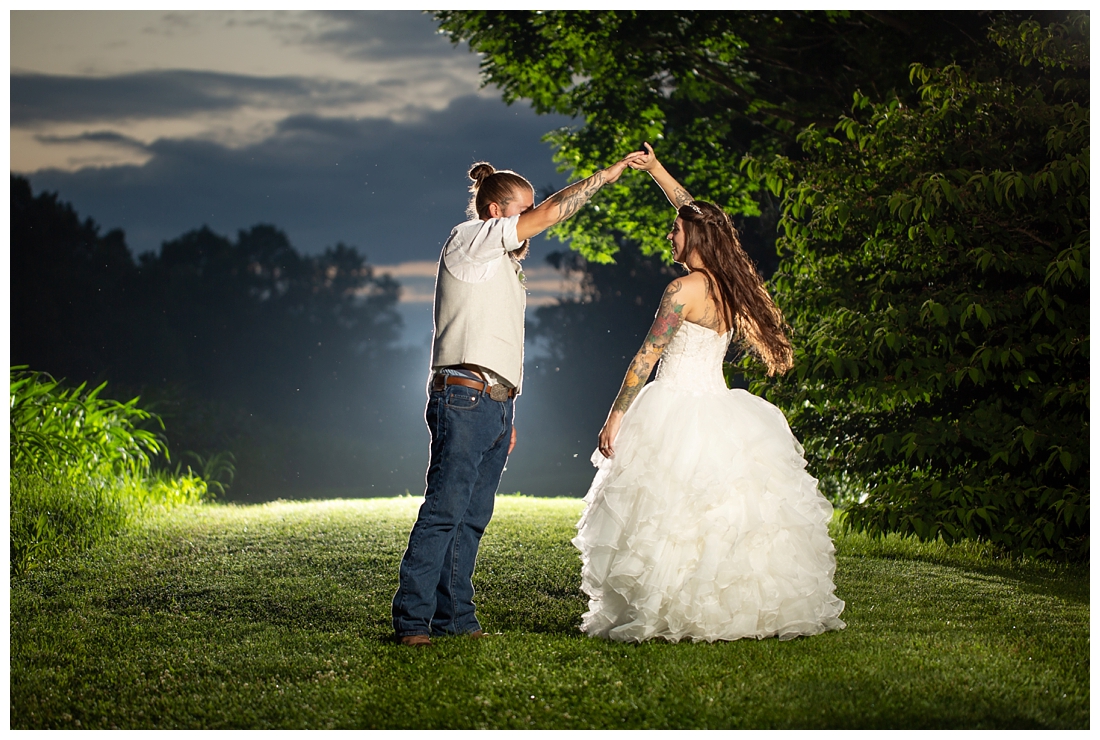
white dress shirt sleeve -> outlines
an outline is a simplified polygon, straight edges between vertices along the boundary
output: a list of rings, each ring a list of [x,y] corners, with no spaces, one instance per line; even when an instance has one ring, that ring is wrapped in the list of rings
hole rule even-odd
[[[521,247],[516,232],[519,215],[513,217],[468,221],[454,228],[443,250],[444,264],[454,277],[465,282],[482,282],[491,278],[498,269],[504,255]]]

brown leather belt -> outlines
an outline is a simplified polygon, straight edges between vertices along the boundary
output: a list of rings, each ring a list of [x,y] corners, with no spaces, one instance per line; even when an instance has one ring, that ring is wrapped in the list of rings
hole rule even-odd
[[[492,400],[503,401],[516,397],[516,389],[499,384],[491,386],[485,382],[461,376],[437,374],[433,375],[432,386],[432,391],[442,391],[446,385],[458,385],[475,389],[489,395]]]

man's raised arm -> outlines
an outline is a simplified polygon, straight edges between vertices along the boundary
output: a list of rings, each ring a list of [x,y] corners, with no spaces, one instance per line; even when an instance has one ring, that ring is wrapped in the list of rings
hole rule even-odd
[[[559,191],[533,209],[520,215],[517,225],[517,237],[520,242],[533,237],[552,226],[572,216],[603,186],[615,182],[625,169],[646,153],[634,152],[617,163],[585,179],[572,184]]]

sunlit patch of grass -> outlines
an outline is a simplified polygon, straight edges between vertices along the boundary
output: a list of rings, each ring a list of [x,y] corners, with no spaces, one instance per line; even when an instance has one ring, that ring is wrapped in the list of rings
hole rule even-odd
[[[583,501],[498,497],[496,514],[484,538],[476,576],[478,611],[486,630],[502,633],[477,642],[463,637],[436,639],[431,650],[402,649],[391,642],[389,603],[397,585],[397,567],[421,499],[412,497],[351,501],[283,502],[251,507],[209,505],[172,510],[60,567],[39,568],[14,584],[11,593],[11,727],[20,728],[104,727],[221,728],[678,728],[1089,727],[1089,589],[1087,568],[993,557],[972,548],[912,549],[912,544],[838,536],[837,592],[846,602],[847,630],[790,641],[621,645],[586,638],[575,629],[586,606],[579,588],[579,559],[570,542]]]

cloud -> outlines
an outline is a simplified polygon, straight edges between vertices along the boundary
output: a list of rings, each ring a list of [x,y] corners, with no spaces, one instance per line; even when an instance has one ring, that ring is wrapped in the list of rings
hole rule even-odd
[[[404,304],[433,303],[434,297],[434,290],[438,264],[438,260],[416,260],[401,263],[381,265],[376,265],[376,273],[389,275],[401,283],[400,302]]]
[[[379,80],[378,70],[389,70],[393,78],[407,78],[409,70],[431,68],[438,72],[456,74],[475,88],[478,83],[478,57],[463,47],[457,50],[439,30],[432,16],[422,11],[297,11],[275,10],[215,11],[208,10],[144,11],[47,11],[17,10],[11,12],[11,69],[21,71],[99,76],[156,69],[200,69],[210,71],[271,76],[290,75],[365,80]]]
[[[583,275],[579,273],[564,274],[556,268],[544,264],[542,265],[524,265],[529,305],[543,305],[554,302],[563,297],[579,297],[582,290],[581,279]]]
[[[425,33],[424,28],[435,26],[435,21],[427,13],[404,11],[316,11],[327,22],[322,29],[312,31],[302,37],[303,42],[321,46],[347,57],[366,60],[386,60],[398,58],[454,58],[454,48],[447,37],[437,33]]]
[[[406,123],[447,107],[451,101],[462,96],[496,97],[494,90],[479,88],[478,56],[438,35],[433,18],[419,11],[371,11],[330,13],[323,11],[45,11],[13,11],[9,111],[11,166],[15,171],[35,171],[49,167],[76,170],[86,167],[147,163],[141,151],[86,139],[78,151],[74,138],[89,128],[108,130],[147,144],[163,138],[202,139],[236,147],[254,144],[271,135],[280,121],[297,114],[346,119],[386,118]]]
[[[375,270],[379,273],[386,273],[397,279],[413,277],[418,278],[428,278],[434,280],[438,265],[437,261],[423,260],[419,261],[413,261],[390,265],[377,265]]]
[[[143,151],[147,149],[145,143],[136,139],[111,131],[93,131],[71,136],[47,135],[36,135],[35,139],[44,144],[72,144],[89,143],[104,144]]]
[[[161,242],[204,224],[224,234],[259,223],[272,223],[286,231],[297,248],[312,254],[340,241],[360,248],[374,264],[389,264],[436,259],[451,228],[465,218],[469,165],[482,159],[526,175],[538,190],[561,188],[566,177],[555,170],[549,146],[540,140],[545,132],[570,122],[562,116],[537,116],[527,107],[473,95],[453,100],[446,108],[403,123],[392,119],[297,115],[281,120],[271,135],[251,144],[236,147],[198,138],[162,138],[147,144],[145,164],[88,168],[70,172],[51,168],[27,173],[34,188],[52,190],[107,228],[122,227],[133,250],[140,252],[158,248]],[[103,139],[111,133],[98,128],[81,136]]]
[[[380,99],[387,94],[377,86],[338,80],[286,76],[268,77],[184,70],[142,72],[104,77],[91,77],[21,73],[10,76],[10,124],[15,127],[47,122],[80,122],[128,119],[185,117],[200,112],[226,112],[245,107],[285,107],[303,109],[347,105]]]
[[[558,270],[546,264],[537,264],[537,258],[529,258],[523,265],[528,308],[552,304],[563,297],[579,297],[581,292],[580,273],[565,275]],[[387,274],[399,281],[402,287],[400,303],[431,303],[434,298],[435,281],[438,261],[419,260],[389,265],[376,265],[377,274]]]
[[[419,281],[401,281],[400,303],[434,303],[434,284],[428,285],[417,284]]]

